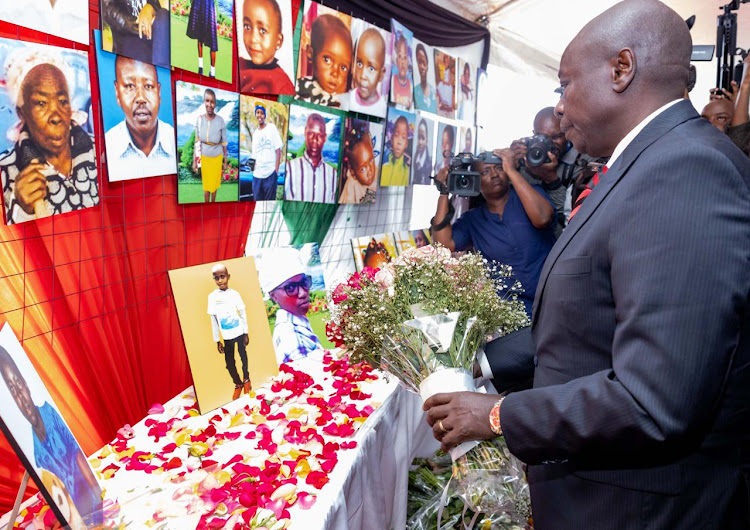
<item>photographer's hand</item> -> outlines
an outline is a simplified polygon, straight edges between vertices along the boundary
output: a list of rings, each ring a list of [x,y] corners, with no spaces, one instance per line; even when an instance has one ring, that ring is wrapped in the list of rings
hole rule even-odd
[[[531,166],[527,165],[528,172],[546,184],[550,184],[558,179],[557,170],[559,163],[557,156],[553,152],[549,151],[547,155],[550,161],[540,166]]]
[[[750,53],[743,61],[744,65],[743,76],[736,98],[734,114],[731,122],[731,126],[734,127],[741,125],[750,121]]]
[[[513,141],[510,146],[510,148],[513,152],[515,156],[516,162],[516,166],[526,157],[527,153],[527,147],[524,139],[519,139]]]
[[[502,169],[508,177],[515,191],[519,198],[528,217],[534,227],[540,229],[546,228],[554,221],[554,209],[548,200],[529,184],[516,167],[516,161],[512,148],[493,150],[495,155],[502,159]]]
[[[449,197],[447,193],[441,193],[439,197],[435,216],[431,219],[431,232],[434,240],[452,251],[455,251],[455,242],[453,241],[451,224],[447,223],[443,228],[438,229],[434,228],[443,221],[449,213],[450,207]],[[446,185],[450,169],[449,167],[443,167],[434,177],[435,181]]]

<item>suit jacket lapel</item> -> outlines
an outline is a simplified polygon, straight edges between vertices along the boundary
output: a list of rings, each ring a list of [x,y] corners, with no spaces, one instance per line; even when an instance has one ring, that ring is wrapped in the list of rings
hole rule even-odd
[[[591,216],[600,206],[610,192],[624,176],[630,167],[642,152],[657,140],[678,125],[690,119],[697,118],[698,114],[688,99],[673,105],[654,118],[633,140],[618,159],[585,200],[573,220],[565,229],[551,250],[546,260],[541,273],[532,310],[532,326],[536,323],[541,299],[543,295],[545,285],[553,266],[569,243],[587,222]]]

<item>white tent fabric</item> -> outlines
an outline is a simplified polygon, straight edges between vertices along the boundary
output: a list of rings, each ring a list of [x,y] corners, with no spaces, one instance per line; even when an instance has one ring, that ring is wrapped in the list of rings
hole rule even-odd
[[[514,139],[531,133],[531,123],[536,112],[542,107],[555,104],[556,98],[551,92],[557,85],[557,71],[561,54],[567,45],[586,23],[616,3],[616,0],[482,0],[468,2],[461,0],[432,0],[437,4],[472,20],[487,15],[492,39],[490,63],[497,68],[490,68],[491,99],[479,102],[484,118],[480,115],[480,124],[484,126],[480,134],[480,145],[487,148],[504,146]],[[728,0],[664,0],[685,19],[696,14],[696,21],[691,32],[694,44],[715,44],[717,17]],[[699,112],[709,99],[709,89],[715,85],[716,60],[697,63],[697,84],[690,96]],[[736,11],[738,21],[737,46],[747,49],[750,45],[750,4],[744,4]]]

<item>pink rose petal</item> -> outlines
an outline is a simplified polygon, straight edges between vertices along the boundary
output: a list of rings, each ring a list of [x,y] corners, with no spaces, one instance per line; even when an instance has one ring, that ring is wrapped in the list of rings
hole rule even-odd
[[[149,416],[150,415],[155,414],[160,414],[164,413],[165,410],[162,404],[157,403],[152,405],[148,411]]]

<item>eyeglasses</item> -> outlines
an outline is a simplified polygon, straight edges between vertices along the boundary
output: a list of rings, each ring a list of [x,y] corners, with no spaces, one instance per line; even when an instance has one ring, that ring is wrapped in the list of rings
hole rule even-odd
[[[312,279],[310,275],[305,275],[302,280],[295,282],[288,282],[278,287],[283,289],[287,296],[297,296],[300,288],[304,290],[309,292],[310,288],[312,284]]]

